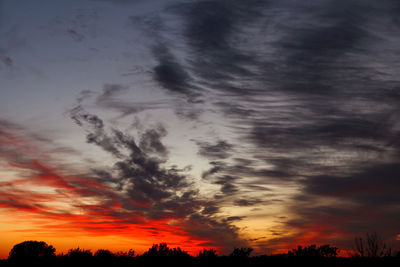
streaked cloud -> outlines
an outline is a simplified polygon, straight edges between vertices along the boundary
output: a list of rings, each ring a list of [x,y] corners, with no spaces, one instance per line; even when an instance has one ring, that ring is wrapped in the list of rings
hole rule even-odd
[[[398,238],[399,204],[397,176],[400,156],[400,87],[398,20],[399,2],[392,0],[376,2],[356,0],[284,1],[223,1],[205,0],[156,2],[112,0],[85,1],[96,8],[71,11],[36,30],[48,37],[47,49],[53,47],[60,36],[73,43],[83,55],[89,50],[106,58],[81,58],[75,52],[64,57],[86,62],[110,64],[110,69],[99,75],[89,69],[83,88],[74,89],[75,98],[62,107],[68,120],[65,132],[75,130],[82,145],[91,145],[106,161],[83,169],[62,165],[63,158],[83,156],[83,151],[59,145],[50,136],[34,134],[23,124],[7,118],[0,121],[0,150],[3,169],[18,173],[1,182],[0,203],[2,208],[54,220],[54,230],[85,230],[91,233],[129,235],[140,232],[144,240],[148,237],[170,238],[188,246],[210,246],[225,249],[248,244],[261,251],[281,251],[305,243],[329,243],[345,249],[351,248],[353,237],[377,230],[393,245]],[[0,43],[0,71],[22,65],[12,48],[27,45],[17,26],[12,26]],[[107,24],[114,11],[125,24],[116,27],[112,42],[107,38],[110,30],[99,31],[97,26]],[[118,69],[115,76],[100,79],[112,69]],[[105,41],[118,43],[111,49],[101,43]],[[41,186],[47,189],[41,195],[33,189]],[[60,203],[57,209],[51,202]]]

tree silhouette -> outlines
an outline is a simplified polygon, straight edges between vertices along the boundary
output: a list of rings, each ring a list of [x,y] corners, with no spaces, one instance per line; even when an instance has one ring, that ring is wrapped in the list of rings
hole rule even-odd
[[[328,245],[323,245],[318,248],[320,253],[322,257],[337,257],[340,250],[336,247],[331,247],[331,246],[327,244]]]
[[[115,256],[110,250],[104,249],[100,249],[96,251],[94,255],[95,258],[101,260],[110,260],[114,258]]]
[[[125,251],[120,251],[115,254],[115,256],[122,258],[131,258],[135,257],[135,250],[131,249],[128,250],[130,251],[124,252]]]
[[[216,250],[212,249],[204,249],[204,247],[202,251],[199,251],[198,257],[201,258],[213,258],[217,257],[217,253]]]
[[[25,241],[23,242],[18,244],[13,247],[9,253],[9,259],[19,259],[23,260],[41,258],[47,258],[55,256],[55,253],[56,249],[51,245],[49,245],[43,241]]]
[[[149,248],[149,250],[143,254],[143,256],[156,257],[189,257],[190,255],[179,247],[175,248],[172,249],[168,247],[166,243],[160,243],[158,244],[153,244],[151,248]]]
[[[361,237],[356,237],[354,241],[355,242],[355,246],[356,254],[353,256],[360,257],[380,257],[391,256],[391,249],[387,248],[386,244],[380,236],[375,232],[371,234],[367,233],[365,239]]]
[[[230,254],[230,258],[231,257],[248,258],[253,250],[254,249],[249,247],[245,248],[244,247],[240,248],[234,248],[233,252]]]
[[[106,249],[99,249],[93,255],[90,250],[78,248],[70,249],[67,254],[59,254],[55,257],[55,248],[42,241],[26,241],[14,246],[10,253],[9,259],[0,261],[0,266],[18,266],[23,264],[30,266],[122,266],[172,266],[176,267],[183,266],[268,266],[283,266],[296,265],[317,266],[316,263],[320,266],[362,266],[370,264],[376,266],[399,266],[400,260],[400,253],[393,253],[393,257],[383,257],[390,255],[390,251],[380,237],[376,233],[367,235],[366,239],[360,238],[356,239],[356,243],[360,250],[359,254],[365,256],[357,258],[346,258],[338,257],[339,249],[328,245],[317,246],[313,245],[303,247],[299,246],[289,251],[285,254],[250,256],[253,249],[248,247],[235,248],[229,256],[218,256],[216,250],[212,249],[203,249],[199,252],[197,257],[193,257],[179,247],[171,248],[165,243],[154,244],[142,256],[135,256],[133,248],[127,252],[118,252],[114,253]]]
[[[91,250],[82,249],[78,247],[79,248],[74,249],[70,249],[66,255],[67,258],[75,260],[79,260],[83,261],[91,259],[93,256]]]
[[[298,246],[297,248],[293,249],[290,251],[288,251],[288,256],[291,257],[337,257],[339,250],[337,247],[332,247],[329,245],[323,245],[318,247],[314,244],[307,247]]]

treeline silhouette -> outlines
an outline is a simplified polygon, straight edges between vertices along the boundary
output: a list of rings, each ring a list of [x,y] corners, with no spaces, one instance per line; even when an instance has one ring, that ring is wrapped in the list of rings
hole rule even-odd
[[[79,248],[71,249],[66,253],[56,254],[56,249],[43,241],[25,241],[14,246],[10,251],[8,259],[0,261],[1,266],[88,266],[199,266],[280,266],[304,264],[310,266],[362,266],[373,264],[376,266],[400,266],[400,252],[388,254],[362,255],[357,252],[350,257],[339,257],[339,248],[328,245],[322,245],[299,246],[283,254],[254,256],[251,256],[253,249],[248,247],[236,248],[227,256],[220,256],[215,249],[202,249],[196,256],[192,256],[187,252],[178,247],[171,248],[165,243],[155,244],[141,255],[137,255],[133,249],[125,252],[112,252],[106,249],[100,249],[93,253],[91,250]]]

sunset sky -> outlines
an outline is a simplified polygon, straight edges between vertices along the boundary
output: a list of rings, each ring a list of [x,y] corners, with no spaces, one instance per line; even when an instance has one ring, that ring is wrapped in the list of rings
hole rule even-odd
[[[252,246],[256,254],[284,252],[300,244],[330,244],[345,250],[352,249],[354,237],[376,231],[395,250],[400,245],[400,0],[367,1],[363,0],[66,0],[0,0],[0,258],[5,258],[13,245],[26,240],[42,240],[56,247],[58,253],[78,247],[90,249],[106,248],[113,251],[134,249],[140,254],[154,243],[166,242],[171,246],[179,246],[193,254],[201,248],[214,248],[224,255],[236,247]]]

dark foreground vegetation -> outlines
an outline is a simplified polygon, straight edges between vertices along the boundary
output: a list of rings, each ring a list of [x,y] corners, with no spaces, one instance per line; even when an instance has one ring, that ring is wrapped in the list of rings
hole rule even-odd
[[[78,248],[69,250],[66,254],[56,254],[55,248],[42,241],[25,241],[14,246],[9,254],[9,258],[0,261],[0,266],[304,266],[400,266],[400,252],[394,253],[383,247],[369,247],[368,242],[366,247],[362,246],[362,249],[358,250],[350,257],[338,257],[339,249],[328,245],[319,246],[313,245],[305,247],[300,246],[291,250],[284,254],[272,255],[251,256],[253,248],[235,248],[228,256],[219,256],[215,250],[211,249],[204,249],[195,256],[191,256],[185,251],[179,248],[169,248],[166,243],[155,244],[144,253],[140,255],[136,255],[133,249],[126,252],[120,252],[114,253],[105,249],[98,250],[94,253],[90,250]]]

